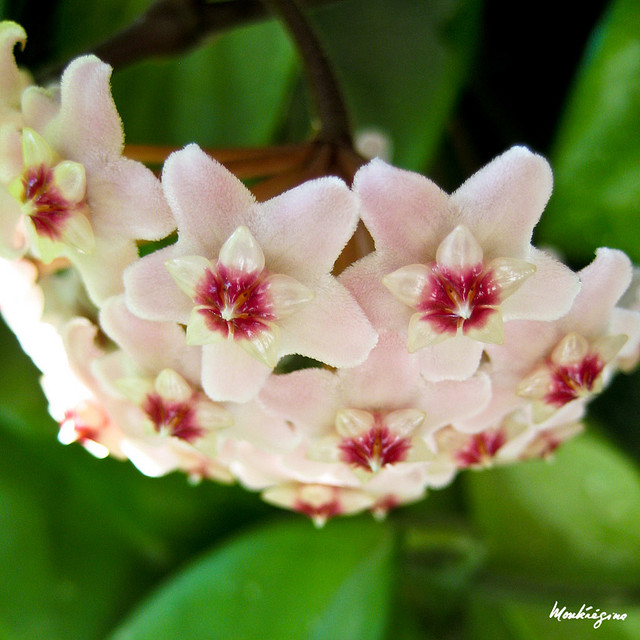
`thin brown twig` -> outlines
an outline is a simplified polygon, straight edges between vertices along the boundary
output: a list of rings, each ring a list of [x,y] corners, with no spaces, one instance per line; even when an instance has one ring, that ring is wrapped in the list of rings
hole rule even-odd
[[[258,148],[254,147],[226,148],[205,149],[205,151],[241,179],[269,176],[289,170],[304,162],[313,151],[308,144],[293,144]],[[126,145],[123,154],[130,158],[151,166],[161,166],[169,155],[179,148],[164,146],[137,145]]]
[[[302,58],[321,125],[317,140],[325,141],[352,147],[351,127],[347,109],[330,61],[297,0],[263,0],[264,4],[270,7],[273,12],[280,17],[290,33]]]
[[[90,50],[74,54],[93,53],[117,70],[138,61],[152,57],[177,55],[195,49],[204,39],[242,25],[267,18],[269,14],[260,0],[225,0],[214,2],[203,0],[156,0],[139,18],[122,30]],[[64,62],[45,68],[36,74],[36,81],[41,85],[58,79],[68,62]],[[305,5],[314,6],[333,3],[340,0],[305,0]]]

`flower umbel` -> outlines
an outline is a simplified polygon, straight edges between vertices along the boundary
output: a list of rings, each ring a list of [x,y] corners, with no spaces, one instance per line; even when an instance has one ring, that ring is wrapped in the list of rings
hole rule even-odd
[[[164,156],[161,181],[143,164],[123,156],[124,132],[109,87],[110,67],[91,55],[70,62],[57,88],[38,88],[16,67],[12,48],[26,39],[19,25],[0,22],[0,253],[0,307],[6,320],[39,368],[61,443],[78,443],[95,455],[127,459],[150,477],[182,470],[191,480],[237,481],[274,504],[306,514],[318,527],[334,516],[370,511],[376,518],[450,483],[459,471],[546,457],[581,430],[587,403],[607,385],[617,371],[640,361],[640,307],[631,265],[622,251],[599,249],[593,262],[577,273],[531,243],[533,231],[552,191],[552,174],[547,160],[523,147],[508,149],[449,195],[425,177],[375,159],[367,163],[351,148],[348,133],[310,143],[258,154],[270,179],[250,188],[195,143]]]

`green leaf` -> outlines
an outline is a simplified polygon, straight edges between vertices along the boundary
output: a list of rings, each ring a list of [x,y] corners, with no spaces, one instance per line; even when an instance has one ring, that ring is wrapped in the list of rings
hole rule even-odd
[[[140,16],[151,4],[151,0],[110,0],[106,2],[91,3],[84,0],[62,0],[57,3],[56,25],[53,31],[53,45],[59,59],[64,60],[78,55],[82,52],[90,50],[98,43],[105,40]]]
[[[640,571],[640,475],[631,462],[606,442],[590,435],[584,436],[561,447],[552,462],[534,461],[484,472],[467,474],[467,487],[474,519],[486,538],[494,565],[511,574],[521,572],[547,581],[591,585],[638,585]]]
[[[2,375],[0,385],[0,421],[9,426],[22,435],[37,436],[49,436],[55,432],[55,425],[47,410],[47,404],[39,385],[40,372],[22,350],[14,335],[0,319],[0,356],[2,363]]]
[[[49,592],[54,574],[47,551],[46,522],[43,511],[36,498],[9,482],[4,475],[0,477],[0,529],[2,533],[2,543],[0,547],[0,562],[3,568],[3,575],[0,584],[0,637],[4,640],[14,639],[58,638]]]
[[[469,69],[477,38],[480,21],[481,1],[424,0],[418,3],[408,0],[350,0],[317,10],[313,15],[319,34],[343,83],[347,102],[353,113],[355,126],[360,129],[376,129],[390,136],[394,151],[394,163],[415,170],[423,170],[432,159]]]
[[[37,455],[40,449],[55,444],[20,440],[6,431],[0,433],[0,443],[3,453],[0,459],[0,525],[2,532],[0,559],[3,569],[3,578],[0,587],[0,637],[19,640],[65,640],[69,638],[97,639],[102,637],[124,605],[136,595],[136,590],[149,584],[151,575],[148,566],[136,556],[103,518],[99,502],[85,502],[63,471],[48,465],[45,457]]]
[[[597,246],[610,246],[623,249],[636,261],[640,261],[640,243],[637,228],[640,211],[640,146],[637,141],[640,128],[640,22],[638,0],[616,0],[593,35],[560,127],[552,157],[555,179],[555,192],[538,230],[538,239],[560,248],[574,261],[584,264],[590,261]]]
[[[51,435],[49,441],[17,438],[15,431],[0,427],[0,523],[1,531],[0,558],[3,568],[3,579],[0,583],[0,637],[19,640],[100,639],[139,600],[158,577],[180,565],[217,537],[261,516],[269,508],[253,496],[237,487],[218,487],[213,482],[191,487],[183,475],[154,479],[144,477],[128,463],[96,460],[79,447],[61,447]]]
[[[259,529],[214,550],[168,583],[148,601],[112,636],[113,640],[175,639],[208,640],[232,638],[236,640],[266,638],[270,640],[366,638],[372,640],[383,637],[388,613],[393,543],[389,529],[369,520],[333,521],[323,530],[315,530],[307,521],[297,521]]]
[[[236,29],[218,38],[210,45],[178,58],[156,61],[152,60],[139,63],[116,73],[113,78],[113,94],[124,123],[128,141],[181,146],[191,142],[206,146],[227,146],[260,145],[270,142],[281,121],[283,107],[288,100],[297,67],[291,44],[279,25],[273,22]]]

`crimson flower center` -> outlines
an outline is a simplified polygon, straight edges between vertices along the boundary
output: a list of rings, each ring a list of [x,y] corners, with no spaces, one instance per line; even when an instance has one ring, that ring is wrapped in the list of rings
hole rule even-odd
[[[198,307],[198,312],[204,316],[208,330],[220,332],[225,339],[230,335],[236,339],[251,339],[269,327],[269,322],[276,319],[265,276],[265,271],[248,273],[219,264],[214,270],[207,269],[204,276],[196,285],[194,300]]]
[[[473,435],[469,443],[455,454],[456,460],[461,468],[480,465],[493,458],[500,448],[505,444],[506,440],[505,433],[501,430],[489,430],[484,432]]]
[[[203,435],[206,431],[198,425],[194,408],[190,403],[166,400],[156,393],[147,394],[142,408],[152,423],[154,429],[157,433],[166,434],[186,441],[191,443]]]
[[[29,214],[38,235],[46,237],[54,241],[59,241],[62,236],[62,230],[71,213],[71,207],[55,184],[52,170],[44,165],[29,168],[22,180],[24,191],[24,203],[30,203],[32,209]]]
[[[335,498],[320,504],[312,504],[302,499],[297,499],[293,506],[295,510],[313,519],[327,520],[341,513],[341,506],[337,499]]]
[[[549,391],[544,398],[547,403],[559,408],[586,393],[592,392],[596,381],[604,367],[604,363],[597,354],[588,354],[578,363],[567,365],[556,365],[551,362],[552,379]]]
[[[106,421],[103,420],[101,424],[96,425],[84,420],[80,412],[73,410],[69,410],[65,412],[61,425],[69,423],[73,426],[73,430],[75,434],[75,441],[83,445],[89,441],[98,442],[101,429],[104,428]]]
[[[423,314],[421,319],[430,323],[440,333],[456,335],[459,329],[466,333],[470,330],[484,327],[488,319],[496,310],[501,301],[499,285],[495,281],[491,270],[485,271],[482,261],[474,266],[459,270],[451,269],[434,262],[429,265],[431,273],[423,289],[416,309]]]
[[[406,460],[408,452],[412,446],[409,438],[401,437],[395,434],[383,423],[381,418],[376,413],[374,425],[366,432],[356,437],[344,438],[339,445],[342,461],[370,472],[374,472],[385,466]]]

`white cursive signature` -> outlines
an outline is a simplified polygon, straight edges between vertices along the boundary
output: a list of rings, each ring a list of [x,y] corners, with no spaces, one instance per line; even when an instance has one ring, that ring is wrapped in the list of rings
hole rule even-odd
[[[568,611],[566,606],[559,609],[557,600],[549,614],[549,618],[555,618],[557,621],[571,619],[586,619],[595,621],[593,625],[594,628],[598,629],[604,620],[626,620],[627,613],[620,613],[613,612],[609,613],[602,611],[598,608],[594,610],[592,606],[587,606],[584,603],[578,612]]]

